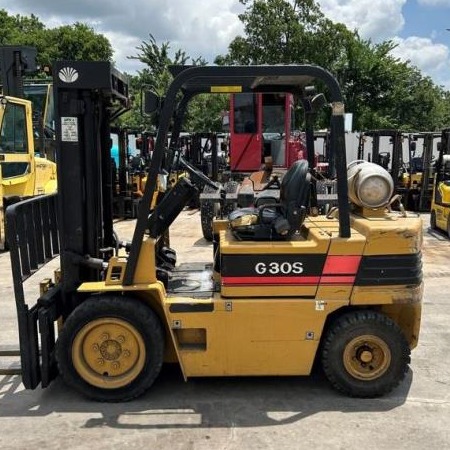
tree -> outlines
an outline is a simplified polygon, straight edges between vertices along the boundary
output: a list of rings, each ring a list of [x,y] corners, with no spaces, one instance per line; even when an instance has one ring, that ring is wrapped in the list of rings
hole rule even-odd
[[[174,56],[171,56],[170,46],[170,42],[163,42],[159,47],[154,36],[150,33],[148,42],[144,41],[137,48],[139,54],[127,58],[137,60],[146,65],[144,69],[138,73],[138,77],[140,85],[149,85],[158,95],[163,96],[168,88],[173,78],[169,70],[169,66],[181,65],[185,65],[189,62],[194,65],[204,63],[199,59],[193,60],[181,49],[176,50]]]
[[[141,115],[140,93],[142,89],[150,89],[158,95],[163,98],[173,78],[169,66],[190,65],[205,65],[206,61],[201,57],[194,59],[189,57],[184,50],[178,49],[172,52],[170,42],[164,42],[159,46],[154,36],[150,33],[148,41],[144,41],[137,47],[138,55],[128,57],[142,62],[146,67],[139,71],[137,76],[132,77],[131,88],[136,100],[132,110],[123,117],[123,124],[129,127],[139,128],[157,127],[157,113],[153,117],[151,123]],[[221,131],[221,118],[220,114],[226,103],[226,97],[218,95],[198,95],[191,100],[183,125],[184,131]]]
[[[37,48],[37,61],[39,65],[50,64],[54,61],[63,59],[72,60],[84,60],[88,61],[103,60],[111,61],[114,54],[109,40],[101,34],[95,32],[89,25],[78,22],[72,25],[66,25],[48,29],[33,13],[30,17],[18,15],[12,17],[3,9],[0,12],[0,45],[29,45]]]
[[[390,41],[374,44],[369,40],[362,40],[357,32],[349,30],[343,24],[335,23],[324,17],[317,3],[313,0],[239,0],[248,8],[239,17],[244,25],[244,36],[238,36],[229,45],[227,54],[216,56],[216,64],[265,64],[288,63],[314,63],[326,68],[335,75],[341,86],[347,111],[353,113],[353,121],[355,129],[394,128],[421,131],[437,129],[448,124],[450,106],[449,101],[449,93],[434,84],[430,78],[424,77],[420,71],[409,62],[403,62],[393,57],[391,53],[396,44]]]
[[[47,30],[49,38],[50,48],[48,52],[49,61],[62,59],[73,60],[96,61],[94,60],[112,61],[113,51],[109,40],[104,36],[95,32],[91,27],[85,24],[78,22],[72,25],[67,25]]]
[[[230,43],[227,55],[219,55],[214,62],[218,64],[245,64],[314,63],[327,67],[339,58],[342,47],[354,35],[343,25],[334,23],[325,17],[320,10],[319,6],[312,0],[296,0],[292,1],[280,0],[240,0],[243,4],[248,5],[247,10],[238,17],[244,23],[245,36],[239,36]]]

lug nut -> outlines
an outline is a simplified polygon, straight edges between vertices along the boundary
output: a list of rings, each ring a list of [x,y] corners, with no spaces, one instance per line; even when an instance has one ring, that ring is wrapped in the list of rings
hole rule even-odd
[[[99,351],[99,347],[98,344],[93,344],[92,349],[93,351],[97,352]]]
[[[111,336],[107,333],[104,333],[101,335],[101,339],[104,341],[109,339],[110,337]]]
[[[98,360],[97,358],[97,363],[100,365],[104,365],[104,361],[103,358],[99,358]]]
[[[115,370],[119,369],[120,367],[120,363],[118,361],[114,361],[113,363],[112,361],[111,367]]]
[[[128,351],[127,349],[123,351],[123,356],[126,357],[130,357],[131,354],[129,350]]]
[[[117,341],[122,344],[125,342],[125,337],[122,335],[120,335],[117,337]]]

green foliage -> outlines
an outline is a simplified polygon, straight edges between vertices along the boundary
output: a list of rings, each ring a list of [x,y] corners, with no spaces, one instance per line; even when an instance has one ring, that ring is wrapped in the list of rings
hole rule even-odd
[[[50,64],[54,61],[63,59],[72,60],[112,60],[113,51],[109,40],[101,34],[97,33],[88,25],[79,23],[48,29],[34,14],[29,17],[17,15],[12,17],[4,10],[0,10],[0,45],[29,45],[37,48],[37,61],[39,65]]]
[[[239,36],[230,43],[228,54],[219,56],[214,60],[218,64],[262,64],[293,63],[313,63],[328,67],[330,63],[339,59],[343,46],[354,35],[341,24],[336,24],[325,18],[317,4],[311,0],[298,0],[294,1],[278,0],[261,0],[245,1],[240,2],[249,6],[246,11],[239,16],[244,25],[245,37]]]
[[[163,42],[159,48],[154,36],[150,33],[148,42],[144,41],[136,48],[139,53],[135,56],[130,56],[129,59],[137,60],[146,65],[143,70],[138,72],[138,76],[137,83],[143,86],[150,86],[156,94],[163,96],[167,90],[173,78],[169,70],[169,66],[176,65],[186,65],[190,59],[185,52],[179,49],[175,53],[173,57],[171,55],[169,42]],[[191,64],[196,64],[198,60],[192,60]]]
[[[192,102],[189,109],[186,123],[187,125],[186,130],[193,132],[207,132],[222,131],[222,112],[229,110],[229,95],[217,94],[212,95],[208,94],[200,94]]]
[[[348,112],[353,112],[353,124],[355,129],[398,128],[405,130],[430,131],[448,126],[450,106],[448,92],[436,85],[409,62],[402,62],[390,55],[396,44],[390,41],[377,44],[361,39],[356,31],[350,31],[343,24],[335,23],[324,17],[317,3],[313,0],[239,0],[248,8],[239,17],[244,26],[245,35],[236,37],[229,45],[228,54],[217,56],[215,63],[220,64],[265,64],[288,63],[314,63],[326,68],[335,75],[340,83]]]
[[[109,41],[105,36],[95,33],[93,29],[85,24],[78,22],[72,25],[66,25],[48,30],[51,51],[48,56],[53,60],[63,59],[92,61],[95,60],[107,60],[111,61],[113,53]]]
[[[159,115],[154,114],[150,121],[141,115],[141,90],[146,89],[151,90],[162,98],[167,90],[173,78],[168,66],[187,65],[205,65],[206,61],[202,58],[191,59],[184,50],[178,49],[173,53],[169,42],[163,42],[159,47],[154,36],[150,33],[148,42],[144,41],[137,48],[138,54],[128,58],[137,60],[146,65],[136,76],[131,79],[131,91],[135,93],[135,101],[132,109],[122,119],[122,124],[128,127],[145,129],[156,129]],[[222,126],[220,112],[225,109],[228,101],[227,96],[213,95],[198,95],[191,100],[183,126],[183,131],[220,131]]]
[[[354,129],[397,128],[407,131],[433,131],[448,126],[450,122],[450,93],[434,83],[409,62],[403,62],[393,57],[391,53],[396,44],[390,41],[375,44],[368,40],[361,39],[357,32],[347,29],[345,25],[333,22],[324,16],[315,0],[239,0],[247,8],[239,17],[244,26],[244,35],[237,37],[230,42],[227,54],[216,56],[215,64],[244,64],[313,63],[326,68],[337,77],[342,89],[347,111],[353,113]],[[78,23],[49,29],[34,15],[28,16],[10,15],[3,8],[0,12],[0,45],[28,45],[36,47],[38,52],[38,64],[43,65],[59,59],[90,60],[112,60],[113,51],[107,37],[95,32],[88,24]],[[133,109],[120,119],[123,125],[135,129],[156,129],[157,115],[150,121],[142,116],[140,96],[142,89],[149,88],[163,97],[173,77],[168,69],[170,65],[202,65],[207,63],[202,58],[192,59],[182,49],[172,50],[169,41],[159,45],[151,33],[149,39],[136,48],[137,54],[128,58],[142,62],[144,68],[134,76],[130,76],[130,91],[134,96]],[[183,128],[187,131],[221,131],[221,113],[228,108],[228,95],[199,95],[191,101]]]

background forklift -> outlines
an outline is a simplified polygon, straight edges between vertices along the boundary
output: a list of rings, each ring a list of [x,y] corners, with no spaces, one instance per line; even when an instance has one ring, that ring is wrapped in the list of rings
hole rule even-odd
[[[49,80],[24,80],[23,92],[24,98],[31,101],[33,116],[33,130],[35,146],[35,151],[39,156],[44,157],[51,161],[56,162],[56,147],[54,113],[53,86]]]
[[[111,127],[111,136],[115,137],[114,141],[117,141],[117,146],[111,146],[111,156],[113,184],[113,214],[114,218],[135,219],[145,186],[150,158],[147,143],[148,133],[121,127]],[[153,206],[156,202],[158,192],[157,190],[152,200]],[[131,149],[132,145],[131,140],[135,140],[135,147],[133,155]],[[127,110],[125,108],[117,111],[117,117]],[[115,121],[113,116],[110,121]]]
[[[435,140],[441,138],[441,132],[419,132],[417,133],[412,133],[408,135],[408,160],[404,165],[404,170],[398,188],[398,192],[403,195],[407,209],[413,211],[426,212],[430,211],[433,190],[434,174],[435,167],[434,166],[433,154],[435,146]],[[422,149],[419,154],[417,146],[421,145]]]
[[[125,401],[141,395],[154,383],[164,361],[178,363],[184,378],[205,376],[308,375],[316,359],[320,361],[331,384],[347,396],[372,397],[386,394],[404,378],[410,359],[410,350],[417,345],[420,325],[422,290],[421,252],[421,220],[417,217],[388,210],[393,188],[384,169],[366,162],[352,165],[347,175],[344,133],[344,107],[338,83],[328,71],[312,65],[240,66],[197,66],[180,69],[166,94],[147,182],[131,244],[116,240],[112,226],[109,139],[109,118],[115,102],[127,103],[127,86],[122,77],[107,63],[57,62],[55,66],[59,187],[58,194],[21,202],[8,210],[9,231],[14,238],[11,255],[18,316],[24,386],[29,389],[48,385],[58,372],[67,384],[88,397],[103,401]],[[244,92],[298,92],[314,81],[326,86],[331,107],[330,141],[337,178],[338,210],[326,216],[306,217],[310,196],[310,175],[306,159],[295,162],[283,178],[279,202],[236,211],[233,220],[214,221],[214,253],[210,261],[187,267],[173,261],[170,269],[161,239],[185,205],[206,185],[215,185],[200,171],[180,157],[179,161],[190,175],[180,179],[151,213],[150,203],[166,153],[165,144],[173,113],[190,93],[222,92],[240,87]],[[58,252],[61,257],[61,277],[32,305],[24,301],[22,281],[44,261]],[[76,71],[80,76],[69,84],[58,77],[59,71]],[[61,324],[55,337],[55,321]]]
[[[430,211],[433,181],[433,152],[435,139],[440,138],[440,133],[432,132],[405,133],[395,129],[382,129],[362,132],[359,136],[358,159],[363,159],[367,137],[372,138],[371,149],[368,155],[369,160],[381,166],[390,172],[394,183],[394,192],[401,195],[406,209],[413,211]],[[385,137],[389,138],[390,151],[380,151],[381,141]],[[408,149],[406,154],[404,153],[403,144],[406,139],[408,143]],[[422,150],[420,154],[416,153],[418,144],[422,144]]]
[[[395,192],[398,189],[403,168],[403,132],[396,129],[380,129],[374,130],[364,131],[363,135],[360,135],[359,140],[358,154],[364,154],[364,145],[367,141],[367,137],[371,137],[371,147],[370,156],[368,155],[369,161],[379,165],[388,171],[392,176]],[[381,140],[386,136],[389,140],[390,151],[380,151],[381,145]]]
[[[436,164],[432,199],[431,206],[430,225],[431,229],[438,229],[446,231],[449,238],[450,238],[450,129],[443,129],[441,136],[441,141],[438,147],[439,153]]]
[[[310,147],[314,146],[313,139],[307,138],[314,132],[308,123],[312,125],[321,106],[317,102],[321,97],[316,95],[315,90],[305,86],[303,92],[297,92],[295,98],[292,93],[273,92],[255,93],[239,93],[230,95],[230,111],[227,117],[230,132],[229,145],[229,170],[223,172],[224,192],[207,187],[200,197],[201,203],[201,219],[203,235],[206,239],[211,241],[213,237],[212,225],[214,218],[226,217],[237,207],[249,206],[279,197],[280,182],[286,171],[295,161],[307,158],[307,144],[302,133],[294,131],[295,117],[294,111],[296,98],[302,105],[305,113],[306,139]],[[324,186],[323,193],[327,193],[327,187],[321,180],[319,184]]]
[[[36,156],[35,139],[32,104],[29,100],[25,100],[23,82],[24,74],[36,72],[36,49],[28,47],[2,46],[0,50],[0,67],[3,93],[0,97],[0,249],[4,249],[7,245],[6,240],[4,212],[8,206],[23,199],[38,195],[55,192],[57,187],[56,176],[56,164],[43,157]]]

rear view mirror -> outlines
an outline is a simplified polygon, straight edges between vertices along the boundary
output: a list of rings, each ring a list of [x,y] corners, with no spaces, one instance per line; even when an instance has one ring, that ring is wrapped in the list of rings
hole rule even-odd
[[[143,91],[142,100],[142,113],[147,115],[151,114],[155,112],[160,108],[161,104],[161,99],[158,95],[151,91]]]
[[[317,112],[323,108],[326,105],[327,101],[323,93],[319,93],[321,94],[316,94],[311,100],[311,107],[313,112]]]

